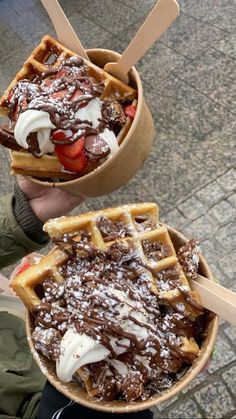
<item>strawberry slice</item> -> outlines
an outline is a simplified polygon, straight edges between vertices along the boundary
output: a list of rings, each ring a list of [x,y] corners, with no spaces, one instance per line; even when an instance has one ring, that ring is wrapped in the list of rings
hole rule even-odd
[[[72,172],[78,172],[78,173],[84,170],[87,165],[88,161],[88,159],[84,151],[74,158],[71,158],[64,155],[64,154],[57,150],[57,155],[59,160],[64,167],[66,169]]]
[[[55,77],[53,77],[45,79],[41,85],[41,87],[46,88],[50,87],[54,82],[55,81]]]
[[[66,75],[67,71],[65,68],[61,68],[57,73],[56,77],[57,79],[61,78]]]
[[[56,153],[62,154],[70,158],[74,158],[80,155],[82,152],[84,148],[84,141],[85,141],[84,137],[82,137],[75,142],[71,144],[61,145],[56,145],[55,149]]]
[[[133,119],[135,117],[136,111],[136,106],[132,105],[127,105],[124,110],[126,115],[127,116]]]
[[[70,138],[72,137],[72,131],[69,129],[65,130],[61,129],[58,129],[52,133],[52,141],[56,143],[62,143],[66,141]]]
[[[68,93],[67,89],[64,89],[57,92],[53,93],[52,93],[51,97],[55,99],[60,99],[65,97]]]
[[[77,99],[78,99],[79,95],[80,96],[85,94],[79,89],[77,89],[73,95],[71,99],[73,101]]]

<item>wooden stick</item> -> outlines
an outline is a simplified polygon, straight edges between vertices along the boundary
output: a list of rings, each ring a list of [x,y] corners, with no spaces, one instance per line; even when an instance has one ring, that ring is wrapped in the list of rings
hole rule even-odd
[[[176,0],[159,0],[154,7],[139,30],[134,37],[120,58],[117,63],[107,63],[104,68],[106,71],[125,83],[128,84],[129,79],[128,77],[128,73],[131,68],[147,51],[152,45],[170,26],[179,14],[179,7]]]
[[[79,39],[69,21],[60,5],[57,0],[41,0],[41,1],[45,8],[52,22],[56,32],[59,41],[68,48],[75,52],[81,57],[89,61],[90,61],[88,56]]]
[[[232,291],[225,288],[217,283],[206,278],[200,275],[199,274],[196,280],[189,280],[191,288],[199,293],[201,300],[203,306],[221,317],[226,320],[233,325],[236,325],[236,293]]]

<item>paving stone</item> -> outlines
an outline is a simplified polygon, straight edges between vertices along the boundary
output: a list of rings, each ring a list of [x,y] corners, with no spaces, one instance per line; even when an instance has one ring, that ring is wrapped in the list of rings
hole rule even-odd
[[[236,247],[236,225],[235,221],[231,221],[231,222],[219,228],[217,234],[217,239],[222,245],[225,249],[225,250],[229,252]]]
[[[166,409],[176,402],[178,400],[178,396],[174,396],[174,397],[164,402],[157,406],[157,409],[161,412],[164,412],[165,410]],[[165,413],[161,413],[163,414]]]
[[[160,414],[157,409],[156,407],[152,407],[150,410],[152,411],[153,415],[153,419],[159,419],[160,418]]]
[[[124,50],[122,42],[123,41],[119,41],[115,38],[108,32],[100,26],[94,22],[87,18],[82,15],[80,11],[78,11],[71,16],[70,21],[74,29],[78,35],[85,49],[86,48],[100,48],[111,49],[118,52]]]
[[[181,419],[183,419],[202,418],[201,412],[200,412],[196,403],[192,400],[185,400],[185,401],[181,403],[176,407],[173,409],[169,410],[168,414],[168,418]]]
[[[0,43],[0,95],[4,92],[8,85],[14,77],[17,71],[21,68],[24,61],[27,57],[30,51],[26,46],[19,38],[17,34],[13,32],[9,26],[7,26],[5,22],[0,22],[0,39],[5,39],[7,33],[8,35],[8,44],[7,48],[4,42]]]
[[[125,31],[126,28],[137,20],[142,16],[142,12],[129,7],[114,0],[90,0],[82,10],[82,14],[112,34],[117,34],[120,30]]]
[[[202,215],[197,219],[187,226],[186,227],[186,235],[187,233],[189,238],[193,237],[199,240],[200,240],[200,242],[207,238],[207,237],[212,236],[213,230],[214,232],[214,227],[211,221],[207,215]]]
[[[175,206],[177,201],[176,198],[181,202],[192,194],[196,190],[205,185],[209,180],[209,172],[205,170],[204,163],[195,158],[195,154],[191,152],[193,146],[189,140],[173,130],[168,130],[159,127],[156,133],[155,145],[144,169],[144,183],[147,189],[153,188],[153,191],[167,201],[169,210]]]
[[[221,285],[231,289],[231,279],[229,278],[228,277],[224,271],[223,267],[220,265],[219,265],[217,261],[214,262],[213,260],[211,263],[210,259],[207,259],[208,264],[210,261],[210,268],[214,278],[219,281]]]
[[[182,69],[178,68],[178,77],[179,77],[193,86],[210,98],[233,112],[235,112],[236,89],[234,81],[235,77],[235,60],[212,48],[210,48],[194,61],[185,64],[185,65]]]
[[[227,37],[218,41],[216,41],[213,45],[214,48],[233,58],[236,58],[236,35],[233,33]]]
[[[180,6],[182,11],[203,21],[211,24],[227,31],[233,31],[236,25],[235,6],[235,2],[226,0],[198,0],[198,3],[194,0],[180,0]],[[211,28],[208,29],[211,30]]]
[[[161,38],[161,42],[162,42],[188,58],[193,59],[197,57],[214,42],[219,39],[222,39],[225,35],[222,31],[207,24],[193,18],[182,13],[178,17],[168,30],[164,34]]]
[[[225,337],[221,330],[216,340],[216,345],[217,351],[216,360],[212,361],[209,366],[208,371],[211,374],[224,367],[229,364],[235,360],[236,360],[236,354],[233,346],[231,346],[225,338]]]
[[[233,194],[229,196],[228,196],[227,200],[235,209],[236,207],[236,193]]]
[[[201,202],[194,196],[181,203],[178,207],[187,219],[189,221],[191,221],[197,218],[205,212],[205,209]]]
[[[143,80],[149,83],[155,88],[161,85],[166,77],[177,67],[182,67],[188,60],[184,57],[172,49],[165,45],[160,42],[156,42],[152,48],[147,52],[137,65],[138,70],[142,79]]]
[[[166,78],[164,83],[160,86],[146,88],[145,95],[149,106],[155,116],[155,120],[169,130],[175,130],[189,139],[189,141],[198,143],[199,153],[206,142],[206,148],[200,158],[205,164],[207,170],[208,162],[206,152],[209,145],[209,135],[215,133],[216,138],[216,144],[213,144],[212,151],[213,156],[219,152],[224,152],[223,157],[228,151],[231,155],[235,146],[234,135],[234,129],[235,119],[234,115],[206,97],[206,96],[173,74]],[[233,137],[226,143],[227,149],[225,152],[223,139],[228,141],[228,135]],[[219,139],[223,138],[219,145]],[[195,152],[197,155],[197,148]]]
[[[224,330],[224,332],[230,340],[231,340],[235,347],[236,347],[236,326],[227,326]]]
[[[37,5],[38,1],[36,0],[11,0],[10,3],[10,7],[15,10],[19,15],[21,13],[19,12],[24,12],[28,11],[29,8],[33,8],[38,6]]]
[[[228,284],[231,288],[231,284],[234,280],[235,282],[235,275],[236,251],[236,247],[234,247],[231,252],[230,252],[225,256],[219,260],[219,264],[222,268],[223,273],[229,278]]]
[[[141,10],[147,15],[154,5],[155,5],[156,1],[154,0],[144,0],[146,1],[140,0],[120,0],[120,3],[124,4],[137,10]]]
[[[209,264],[212,265],[222,257],[223,250],[221,245],[216,241],[214,237],[210,237],[209,239],[201,241],[200,245],[203,256],[204,256]]]
[[[197,375],[197,377],[193,380],[192,381],[189,385],[184,388],[182,392],[184,396],[187,392],[190,397],[196,390],[196,388],[200,388],[198,386],[203,383],[207,383],[209,381],[209,377],[206,370]]]
[[[225,371],[222,375],[222,377],[224,381],[227,386],[235,396],[236,380],[236,365],[233,366]]]
[[[73,1],[69,0],[60,0],[60,4],[64,11],[67,16],[71,18],[74,14],[78,12],[81,14],[81,13],[83,9],[88,3],[88,1],[86,0]],[[94,2],[95,4],[96,0]]]
[[[228,416],[228,414],[234,410],[234,406],[232,398],[229,393],[226,387],[221,380],[215,380],[214,382],[210,383],[206,386],[205,386],[200,390],[195,392],[195,398],[204,413],[203,417],[212,418],[222,418]]]
[[[223,190],[227,191],[225,192],[230,192],[234,190],[236,190],[236,170],[233,168],[229,170],[224,174],[217,179],[218,184],[219,183]]]
[[[224,192],[220,185],[215,181],[205,187],[196,194],[200,201],[205,205],[210,208],[224,197]]]
[[[23,13],[20,14],[13,20],[8,23],[11,27],[13,31],[17,33],[20,39],[27,45],[31,46],[32,48],[37,46],[41,40],[44,35],[48,33],[48,26],[35,14],[31,10],[27,10],[27,26],[25,23],[25,14]],[[55,36],[54,30],[50,28],[50,32]]]
[[[211,217],[215,218],[216,220],[217,221],[222,224],[223,223],[227,222],[236,216],[235,209],[226,201],[222,200],[211,208],[208,213],[210,216]]]
[[[236,121],[232,121],[232,116],[235,119],[234,115],[221,107],[221,111],[219,117],[221,121],[221,128],[216,124],[213,132],[207,134],[205,141],[197,148],[195,150],[196,157],[198,157],[201,161],[205,161],[208,169],[212,173],[214,173],[214,178],[223,175],[227,169],[231,169],[235,165],[236,151],[235,143]],[[225,164],[221,165],[222,160]]]
[[[174,208],[174,209],[166,213],[165,216],[160,219],[176,229],[184,231],[184,226],[186,225],[187,221],[186,219],[178,209]]]

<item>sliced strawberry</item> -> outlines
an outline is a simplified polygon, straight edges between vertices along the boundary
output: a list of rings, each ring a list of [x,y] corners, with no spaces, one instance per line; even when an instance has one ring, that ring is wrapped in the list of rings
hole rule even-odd
[[[124,110],[126,115],[127,116],[131,118],[134,118],[136,113],[136,106],[132,105],[127,105]]]
[[[61,68],[57,73],[56,78],[62,78],[65,74],[66,76],[67,70],[65,68]]]
[[[80,89],[77,89],[73,95],[71,99],[72,100],[74,101],[75,100],[80,96],[84,94]]]
[[[88,161],[88,159],[84,151],[74,158],[71,158],[66,156],[62,153],[60,151],[56,151],[58,158],[61,163],[64,167],[66,169],[72,172],[80,172],[84,170],[87,165]]]
[[[49,78],[44,80],[41,86],[44,88],[49,87],[52,85],[55,80],[55,77],[51,78]]]
[[[69,92],[65,89],[58,91],[54,93],[52,93],[51,97],[55,99],[60,99],[65,97],[67,93]]]
[[[68,140],[72,135],[72,131],[68,129],[68,130],[57,129],[57,130],[52,133],[52,140],[56,142],[54,143],[63,143],[63,142]]]
[[[61,145],[56,145],[55,149],[56,153],[63,154],[67,157],[72,158],[74,158],[80,155],[84,149],[84,141],[85,141],[84,137],[82,137],[75,142],[71,144]]]

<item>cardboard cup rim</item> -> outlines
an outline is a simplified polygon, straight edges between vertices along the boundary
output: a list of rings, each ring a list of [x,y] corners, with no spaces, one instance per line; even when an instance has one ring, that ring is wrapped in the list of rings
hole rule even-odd
[[[28,310],[26,310],[26,331],[29,344],[33,356],[35,360],[42,372],[53,386],[67,397],[76,402],[84,406],[95,410],[113,413],[121,413],[134,412],[150,408],[154,406],[162,403],[173,397],[185,388],[202,370],[211,356],[218,330],[219,320],[217,316],[208,325],[207,336],[202,345],[200,354],[196,360],[183,376],[171,388],[144,401],[140,401],[129,403],[115,401],[111,402],[104,402],[97,400],[86,394],[86,392],[79,389],[79,384],[77,384],[78,390],[74,391],[78,393],[78,396],[70,392],[73,391],[72,384],[62,384],[57,377],[55,371],[53,373],[45,363],[53,366],[53,361],[48,361],[35,350],[31,336],[31,316]],[[201,254],[200,261],[205,275],[209,280],[213,280],[213,275],[204,257]],[[174,235],[177,239],[183,243],[188,240],[184,235],[175,229],[164,223],[160,223],[166,226],[170,233]]]
[[[59,182],[52,182],[46,181],[36,178],[32,176],[26,176],[33,182],[44,186],[51,187],[61,187],[64,185],[71,185],[83,183],[90,179],[95,177],[102,172],[114,162],[119,156],[122,152],[123,148],[125,147],[137,125],[140,118],[143,106],[143,89],[142,82],[137,69],[133,66],[129,72],[132,76],[135,81],[138,93],[136,114],[131,126],[125,138],[116,153],[95,169],[92,171],[80,177],[70,180],[63,181]],[[102,48],[93,48],[85,50],[89,54],[98,52],[102,51],[106,54],[109,53],[116,57],[118,61],[121,54],[111,50]]]

